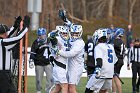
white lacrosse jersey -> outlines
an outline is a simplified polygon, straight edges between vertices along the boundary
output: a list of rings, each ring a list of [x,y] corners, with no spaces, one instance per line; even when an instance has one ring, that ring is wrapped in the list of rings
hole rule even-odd
[[[66,65],[66,69],[63,68],[59,66],[54,62],[53,73],[54,83],[58,84],[59,83],[68,83],[67,78],[67,66],[68,58],[58,55],[53,55],[56,61],[58,61],[58,62],[63,64]],[[58,36],[59,37],[56,37],[58,41],[58,48],[64,51],[68,50],[67,49],[67,43],[66,45],[67,41],[63,40],[62,38]]]
[[[59,53],[61,56],[68,58],[68,83],[71,84],[78,84],[79,81],[83,71],[84,63],[84,50],[85,44],[83,40],[81,39],[77,39],[76,41],[72,42],[72,41],[70,42],[71,46],[70,51],[66,51],[60,50]]]
[[[67,45],[66,47],[67,43],[66,45],[67,41],[63,40],[60,36],[55,37],[57,38],[58,44],[58,49],[60,49],[64,51],[68,50],[67,49]],[[67,58],[59,55],[55,55],[55,61],[56,59],[59,63],[60,62],[64,64],[67,64]]]
[[[95,65],[97,63],[96,60],[97,58],[101,58],[102,60],[101,75],[100,79],[101,78],[113,78],[114,70],[114,65],[117,61],[118,59],[115,53],[114,48],[111,44],[104,43],[100,43],[96,46],[95,47],[94,53],[95,55]]]

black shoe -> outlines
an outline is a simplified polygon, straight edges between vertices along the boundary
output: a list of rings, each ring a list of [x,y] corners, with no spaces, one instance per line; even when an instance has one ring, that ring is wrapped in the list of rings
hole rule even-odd
[[[139,92],[139,88],[138,89],[137,87],[136,92]]]
[[[137,86],[136,91],[137,92],[139,92],[139,86]]]
[[[93,93],[93,91],[87,88],[86,87],[85,93]]]

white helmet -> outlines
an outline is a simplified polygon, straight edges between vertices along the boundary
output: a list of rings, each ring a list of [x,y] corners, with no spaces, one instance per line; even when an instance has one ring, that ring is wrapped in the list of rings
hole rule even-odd
[[[62,39],[67,40],[68,40],[70,36],[69,35],[69,27],[65,26],[56,26],[56,30],[58,30],[58,34]]]
[[[96,35],[97,42],[100,38],[104,37],[107,38],[107,30],[103,28],[101,28],[97,30],[97,37]]]
[[[81,38],[83,31],[82,26],[80,25],[72,25],[70,32],[71,38],[73,41],[78,40],[76,39]]]

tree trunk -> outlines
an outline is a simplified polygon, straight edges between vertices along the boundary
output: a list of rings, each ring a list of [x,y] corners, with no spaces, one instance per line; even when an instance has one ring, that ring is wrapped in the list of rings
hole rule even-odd
[[[130,5],[129,18],[129,24],[131,24],[132,26],[133,21],[132,16],[133,18],[133,12],[134,6],[137,0],[129,0]]]
[[[54,12],[53,7],[53,0],[49,0],[50,9],[50,13],[51,23],[52,23],[50,29],[54,29],[55,28],[55,24],[53,16],[53,10]]]
[[[82,0],[83,10],[83,20],[86,21],[87,21],[87,17],[86,10],[86,1],[84,0]]]
[[[112,18],[113,16],[113,11],[114,1],[116,0],[109,0],[108,5],[108,17]]]
[[[73,0],[69,0],[70,2],[70,13],[73,17],[74,16],[73,13]],[[72,24],[74,20],[72,18]]]

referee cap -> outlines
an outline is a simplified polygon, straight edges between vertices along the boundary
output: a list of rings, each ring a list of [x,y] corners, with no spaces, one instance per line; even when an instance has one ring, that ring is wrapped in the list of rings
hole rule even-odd
[[[0,34],[3,34],[9,31],[9,28],[4,24],[0,24]]]

